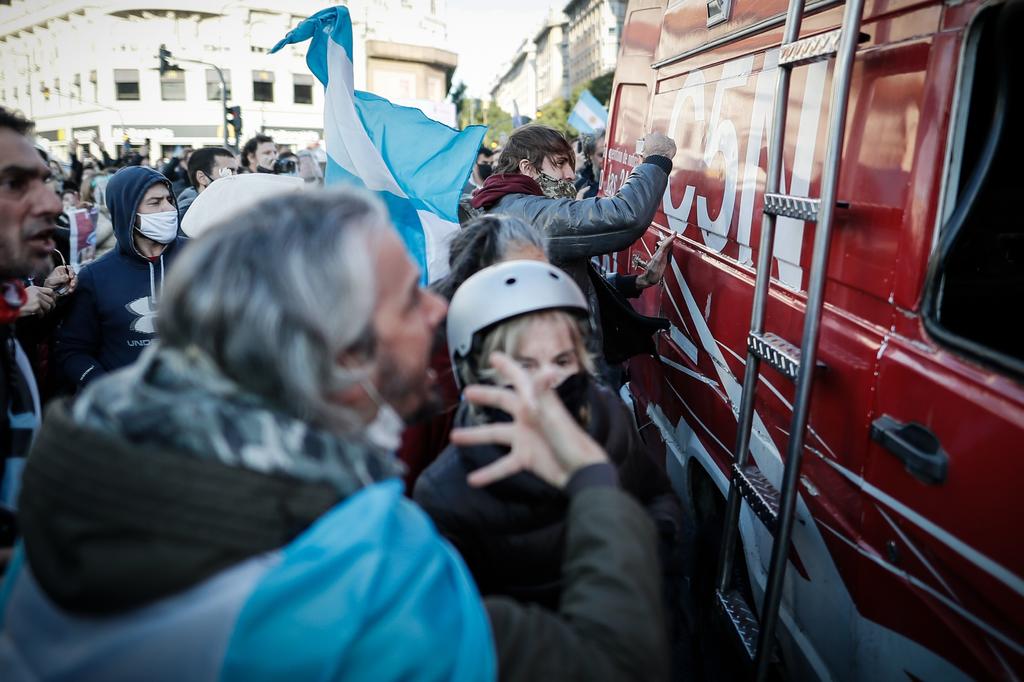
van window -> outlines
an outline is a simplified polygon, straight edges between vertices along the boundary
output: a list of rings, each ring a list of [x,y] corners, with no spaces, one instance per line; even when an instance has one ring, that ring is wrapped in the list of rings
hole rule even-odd
[[[1015,61],[1005,56],[1020,51],[1012,41],[1024,27],[1024,12],[1012,4],[991,8],[979,17],[965,53],[960,115],[954,135],[955,145],[947,201],[953,201],[941,230],[924,307],[927,328],[938,340],[985,361],[1024,375],[1024,345],[1019,334],[1021,311],[1024,307],[1024,223],[1018,203],[1020,190],[1020,161],[1024,152],[1024,137],[1020,123],[1024,114],[1021,103],[1024,92],[1024,70],[1014,67]]]

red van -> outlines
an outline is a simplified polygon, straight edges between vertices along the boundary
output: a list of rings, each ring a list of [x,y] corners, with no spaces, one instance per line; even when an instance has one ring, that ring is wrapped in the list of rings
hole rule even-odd
[[[866,0],[852,74],[817,360],[796,508],[777,631],[781,667],[791,679],[892,680],[1019,679],[1024,676],[1024,282],[1024,220],[1011,205],[1024,180],[1016,161],[1024,156],[1024,76],[1021,21],[1021,0]],[[769,135],[787,4],[778,0],[631,0],[627,10],[611,104],[602,192],[612,194],[637,162],[638,139],[651,130],[664,131],[678,142],[675,166],[659,212],[644,238],[606,261],[609,268],[636,273],[665,235],[675,240],[665,284],[647,290],[637,305],[642,313],[670,318],[672,330],[657,340],[659,357],[631,360],[628,387],[642,431],[652,448],[664,446],[666,470],[699,526],[699,565],[714,567],[733,462],[758,250],[773,249],[766,323],[778,336],[798,344],[804,320],[815,223],[779,217],[773,245],[760,244]],[[834,63],[821,61],[793,69],[783,156],[782,193],[819,197]],[[765,477],[779,487],[794,398],[794,383],[767,367],[757,383],[749,454]],[[764,593],[772,536],[745,502],[738,516],[742,578],[756,614]],[[801,38],[839,28],[844,3],[827,0],[807,2]],[[913,441],[901,450],[877,433],[897,426]],[[939,469],[918,466],[912,455],[919,445],[941,460]],[[695,577],[699,600],[711,598],[710,576]]]

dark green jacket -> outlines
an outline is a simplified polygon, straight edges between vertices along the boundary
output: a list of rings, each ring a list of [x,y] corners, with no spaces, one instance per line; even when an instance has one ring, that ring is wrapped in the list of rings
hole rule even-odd
[[[246,470],[153,447],[143,447],[75,423],[62,402],[48,410],[46,421],[27,464],[21,498],[25,551],[33,576],[50,600],[71,613],[112,616],[181,592],[236,564],[287,544],[339,501],[331,487]],[[641,507],[605,479],[589,486],[571,486],[565,570],[566,584],[558,614],[503,599],[487,599],[502,680],[659,680],[667,677],[667,652],[654,528]]]

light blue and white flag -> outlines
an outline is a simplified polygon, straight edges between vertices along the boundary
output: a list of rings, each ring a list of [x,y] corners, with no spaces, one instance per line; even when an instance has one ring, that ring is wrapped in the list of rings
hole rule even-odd
[[[588,90],[583,90],[568,119],[568,123],[579,132],[590,134],[605,129],[608,115],[607,111]]]
[[[423,274],[424,282],[433,281],[447,273],[448,239],[458,228],[457,208],[459,199],[487,127],[475,126],[459,131],[430,119],[418,109],[398,106],[374,94],[354,90],[352,25],[348,8],[340,6],[320,11],[302,22],[273,48],[272,54],[287,45],[311,40],[306,59],[309,68],[325,87],[325,139],[328,158],[325,182],[329,184],[344,182],[373,190],[385,201],[397,229]]]

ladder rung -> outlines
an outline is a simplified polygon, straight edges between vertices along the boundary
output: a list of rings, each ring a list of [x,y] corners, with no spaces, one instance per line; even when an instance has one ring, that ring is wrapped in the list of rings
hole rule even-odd
[[[756,466],[748,466],[741,469],[734,464],[732,468],[733,481],[742,496],[748,503],[755,514],[762,522],[770,532],[775,533],[778,517],[780,496],[778,491],[764,476]]]
[[[731,624],[738,638],[750,660],[755,658],[760,627],[756,616],[739,591],[733,590],[723,592],[716,590],[717,603],[720,610]]]
[[[788,217],[806,221],[817,221],[820,205],[820,199],[815,199],[770,193],[764,195],[764,212],[770,214],[784,217]]]
[[[748,337],[748,348],[755,355],[785,376],[795,381],[799,370],[801,354],[799,348],[773,333],[757,333],[751,332]]]
[[[830,58],[836,54],[841,36],[841,28],[832,31],[802,39],[791,43],[783,44],[781,48],[778,62],[780,66],[788,64],[792,67],[804,65]]]

